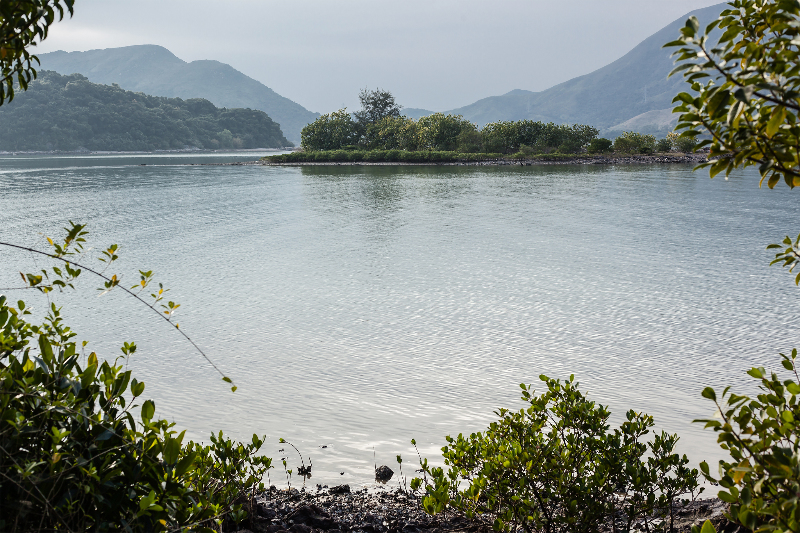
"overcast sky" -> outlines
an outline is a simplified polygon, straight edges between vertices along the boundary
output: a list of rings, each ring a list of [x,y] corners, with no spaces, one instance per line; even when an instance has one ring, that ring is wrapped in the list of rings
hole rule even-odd
[[[37,52],[84,50],[142,44],[157,44],[166,47],[183,60],[214,59],[228,64],[311,110],[325,113],[345,105],[356,109],[359,88],[380,86],[393,92],[401,105],[441,111],[454,108],[517,88],[537,91],[593,70],[615,60],[651,34],[691,10],[715,4],[720,0],[383,0],[135,0],[76,0],[74,18],[56,24],[47,40],[39,45]]]

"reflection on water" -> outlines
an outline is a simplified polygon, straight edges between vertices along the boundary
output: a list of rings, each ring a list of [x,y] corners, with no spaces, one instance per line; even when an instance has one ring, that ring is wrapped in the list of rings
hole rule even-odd
[[[39,232],[53,235],[67,219],[89,222],[99,245],[120,242],[127,280],[141,267],[153,268],[182,305],[178,322],[240,386],[233,395],[181,340],[120,294],[97,298],[86,281],[81,296],[59,295],[69,322],[99,352],[114,357],[123,341],[135,340],[140,348],[130,363],[163,413],[199,439],[218,428],[242,439],[254,431],[268,436],[273,457],[280,457],[278,437],[289,439],[313,462],[315,483],[371,483],[374,451],[378,464],[392,464],[397,453],[414,457],[408,441],[415,437],[427,455],[435,455],[446,434],[482,429],[498,407],[519,407],[518,383],[536,383],[540,374],[564,378],[573,372],[595,400],[610,405],[618,420],[629,407],[653,414],[662,428],[682,434],[681,448],[695,461],[719,458],[713,436],[690,422],[713,411],[698,394],[705,385],[747,387],[744,371],[753,363],[778,368],[776,353],[795,346],[797,290],[785,272],[769,268],[765,245],[792,231],[797,212],[791,192],[759,190],[754,173],[712,180],[685,167],[363,167],[327,166],[295,168],[154,166],[108,157],[100,167],[86,162],[20,161],[0,157],[0,237],[28,244],[40,242]],[[16,284],[15,271],[37,268],[28,255],[0,250],[0,287]]]

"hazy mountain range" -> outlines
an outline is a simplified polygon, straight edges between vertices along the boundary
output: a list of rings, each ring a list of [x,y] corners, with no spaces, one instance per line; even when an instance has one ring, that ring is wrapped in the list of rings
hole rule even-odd
[[[692,12],[674,21],[642,42],[621,58],[593,72],[570,80],[540,92],[515,89],[503,95],[484,98],[472,104],[444,112],[461,115],[480,126],[493,121],[530,119],[558,123],[577,123],[593,125],[609,136],[622,131],[663,132],[672,128],[677,120],[671,113],[673,97],[687,86],[680,75],[666,79],[673,66],[671,50],[662,48],[664,43],[676,39],[688,16],[697,16],[703,26],[717,17],[727,4],[722,3]],[[266,112],[280,127],[289,140],[299,144],[301,128],[319,116],[224,63],[208,60],[185,62],[160,45],[141,45],[128,47],[70,53],[61,51],[39,55],[43,69],[54,70],[62,74],[80,73],[95,83],[118,84],[121,88],[157,96],[207,99],[217,106],[231,108],[249,108]],[[426,109],[406,108],[403,113],[415,119],[433,113]]]
[[[315,120],[319,115],[276,93],[271,89],[224,63],[210,60],[201,60],[188,63],[177,57],[164,47],[152,45],[133,46],[77,52],[58,51],[39,55],[42,69],[55,71],[64,74],[80,73],[95,83],[110,85],[115,83],[124,89],[156,96],[187,99],[192,98],[205,98],[218,107],[233,108],[247,108],[263,111],[275,122],[279,124],[284,135],[291,141],[299,144],[301,130],[306,124]]]
[[[666,43],[676,39],[689,16],[695,15],[703,27],[718,17],[727,4],[723,3],[694,11],[676,20],[642,42],[621,58],[591,73],[572,79],[541,92],[534,92],[517,89],[500,96],[488,97],[466,106],[444,112],[461,115],[482,127],[490,121],[528,119],[559,123],[579,123],[592,125],[607,133],[629,130],[648,132],[670,130],[678,119],[671,114],[674,96],[687,88],[682,76],[666,77],[674,66],[671,54],[674,49],[661,48]],[[406,115],[415,118],[433,113],[423,109],[404,109]]]

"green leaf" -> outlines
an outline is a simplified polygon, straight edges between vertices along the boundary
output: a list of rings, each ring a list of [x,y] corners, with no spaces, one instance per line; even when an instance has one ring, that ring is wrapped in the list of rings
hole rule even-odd
[[[141,382],[137,382],[132,385],[131,390],[132,394],[137,397],[142,395],[145,389],[145,383]]]
[[[44,362],[50,363],[54,360],[54,356],[51,345],[49,341],[45,335],[39,335],[39,345]]]
[[[178,476],[183,476],[189,469],[193,464],[197,456],[197,452],[192,452],[181,458],[178,462],[175,468],[175,474]]]
[[[143,422],[148,423],[153,418],[155,411],[155,404],[150,400],[148,400],[143,403],[141,410],[141,415]]]
[[[770,137],[774,136],[784,122],[786,117],[786,110],[783,106],[778,106],[774,108],[770,119],[767,125],[766,132],[767,136]]]
[[[709,399],[713,401],[716,401],[716,395],[714,389],[710,387],[705,387],[707,388],[704,388],[701,394],[703,397]]]
[[[706,520],[703,525],[701,531],[701,533],[717,533],[715,528],[711,522],[710,520]]]

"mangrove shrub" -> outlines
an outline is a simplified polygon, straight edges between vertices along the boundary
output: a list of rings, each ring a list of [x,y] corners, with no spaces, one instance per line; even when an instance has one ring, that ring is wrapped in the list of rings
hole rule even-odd
[[[654,528],[661,517],[667,527],[671,522],[672,501],[684,494],[699,495],[697,470],[687,468],[688,459],[673,452],[679,437],[662,432],[645,441],[654,423],[650,415],[629,411],[624,422],[611,432],[608,422],[610,410],[587,399],[580,391],[572,375],[567,382],[540,376],[547,390],[538,395],[528,386],[522,385],[522,399],[530,405],[518,411],[501,409],[496,413],[499,417],[485,432],[446,438],[448,444],[442,448],[446,469],[429,466],[427,460],[420,460],[425,479],[414,478],[411,488],[424,491],[423,506],[427,513],[436,514],[450,508],[490,523],[496,532],[513,532],[523,528],[526,532],[573,533],[597,531],[600,525],[612,520],[616,531],[631,531],[635,520],[644,520],[647,528]]]

